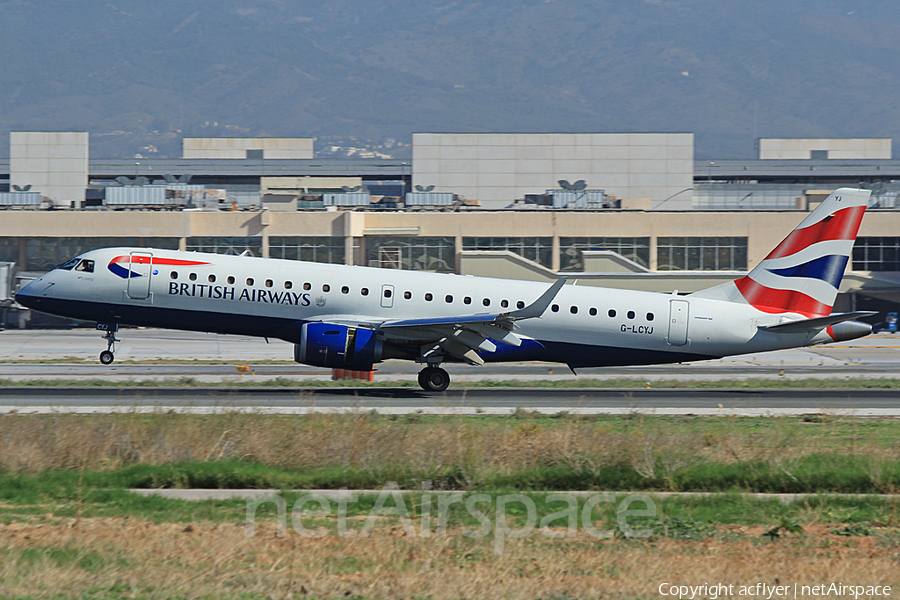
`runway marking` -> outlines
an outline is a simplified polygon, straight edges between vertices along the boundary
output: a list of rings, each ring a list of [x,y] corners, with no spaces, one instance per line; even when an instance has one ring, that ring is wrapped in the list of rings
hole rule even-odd
[[[320,414],[353,414],[374,412],[385,415],[405,415],[416,414],[442,416],[506,416],[515,414],[517,407],[492,407],[488,408],[470,407],[436,407],[432,406],[410,407],[213,407],[167,406],[47,406],[31,407],[0,405],[0,414],[42,415],[54,414],[146,414],[174,412],[180,414],[206,415],[235,413],[268,415],[273,414],[293,415]],[[866,408],[844,409],[798,408],[721,408],[717,406],[708,408],[641,408],[629,406],[561,409],[557,407],[535,407],[526,410],[548,415],[566,414],[587,415],[626,415],[637,414],[667,416],[735,416],[759,417],[796,416],[816,414],[863,417],[900,417],[900,408]]]

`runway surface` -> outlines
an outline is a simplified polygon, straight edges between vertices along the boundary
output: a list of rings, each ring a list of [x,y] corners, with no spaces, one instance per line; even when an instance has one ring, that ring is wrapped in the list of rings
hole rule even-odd
[[[128,329],[121,332],[116,354],[118,363],[103,367],[95,356],[105,345],[100,333],[92,330],[0,330],[0,379],[18,383],[24,380],[62,380],[143,383],[143,387],[101,388],[0,388],[0,412],[85,412],[173,410],[184,412],[211,412],[229,410],[290,413],[373,410],[385,413],[470,414],[507,414],[519,408],[547,413],[622,414],[637,412],[668,414],[776,415],[828,412],[866,416],[900,416],[900,390],[748,390],[742,389],[702,390],[515,388],[470,388],[467,383],[488,380],[509,382],[543,380],[559,382],[587,378],[603,381],[628,379],[652,386],[663,380],[699,381],[831,378],[900,378],[900,336],[881,334],[830,346],[780,351],[683,364],[579,370],[577,377],[563,365],[543,363],[511,363],[478,367],[445,365],[453,380],[450,390],[442,394],[428,394],[415,388],[395,387],[351,389],[304,388],[304,382],[331,378],[330,370],[291,363],[292,346],[284,342],[245,337],[156,330]],[[419,366],[408,362],[388,361],[377,366],[375,381],[414,383]],[[263,384],[278,377],[291,380],[289,388],[202,388],[203,384]],[[178,382],[181,378],[190,378],[192,387],[151,388],[155,384]],[[146,364],[162,360],[177,364]]]
[[[109,366],[101,365],[97,359],[98,352],[106,347],[100,332],[89,330],[0,330],[0,379],[87,379],[101,377],[107,380],[148,380],[190,377],[199,383],[257,381],[286,377],[298,381],[330,379],[331,370],[292,363],[293,345],[281,341],[247,337],[158,330],[126,329],[117,334],[123,340],[116,348],[116,362]],[[878,334],[850,342],[818,347],[752,354],[694,363],[629,367],[579,369],[578,376],[604,380],[622,378],[656,381],[663,379],[700,380],[744,379],[748,378],[897,377],[900,372],[900,335]],[[463,381],[492,380],[566,380],[576,378],[564,365],[545,363],[504,363],[477,367],[449,364],[444,366],[450,373],[455,385]],[[420,366],[408,362],[386,361],[376,367],[375,381],[415,381]],[[145,364],[159,360],[175,361],[179,364]],[[238,371],[237,365],[249,366],[248,371]]]
[[[386,414],[510,414],[518,410],[555,414],[564,412],[581,414],[736,415],[744,416],[789,415],[824,413],[863,416],[900,416],[900,394],[895,390],[856,390],[702,389],[545,389],[523,388],[458,388],[437,395],[406,388],[310,388],[304,389],[272,388],[4,388],[0,390],[0,413],[70,413],[174,411],[201,414],[236,411],[263,413],[302,414],[313,412],[358,412],[375,411]]]

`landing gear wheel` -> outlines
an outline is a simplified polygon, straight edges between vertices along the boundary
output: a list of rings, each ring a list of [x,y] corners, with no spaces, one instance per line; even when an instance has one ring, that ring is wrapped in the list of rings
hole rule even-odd
[[[449,387],[450,379],[449,375],[445,370],[438,367],[427,367],[418,373],[418,380],[419,384],[425,391],[436,392],[440,392],[445,390]]]
[[[102,351],[99,356],[100,362],[105,365],[111,364],[114,360],[114,354],[110,351]]]

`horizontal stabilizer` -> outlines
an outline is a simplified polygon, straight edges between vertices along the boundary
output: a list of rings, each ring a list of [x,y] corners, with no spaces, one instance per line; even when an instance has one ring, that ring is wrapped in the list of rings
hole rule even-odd
[[[817,331],[839,323],[852,320],[861,317],[877,314],[877,312],[871,311],[858,311],[847,313],[838,313],[822,317],[792,321],[766,326],[758,326],[759,329],[776,333],[801,333]]]

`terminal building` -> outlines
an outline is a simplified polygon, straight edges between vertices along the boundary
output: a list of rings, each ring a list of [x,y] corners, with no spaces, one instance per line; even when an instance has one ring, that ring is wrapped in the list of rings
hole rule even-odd
[[[0,305],[4,322],[26,324],[30,315],[19,313],[10,298],[17,285],[81,252],[98,247],[124,245],[238,254],[248,251],[254,256],[545,281],[567,273],[584,285],[688,293],[739,277],[756,264],[836,187],[866,185],[874,191],[841,290],[836,310],[861,309],[896,312],[900,299],[900,163],[891,157],[891,140],[759,140],[758,160],[695,160],[691,133],[414,134],[412,159],[315,159],[312,138],[185,138],[181,159],[90,159],[87,133],[14,132],[10,136],[10,159],[0,162]]]

